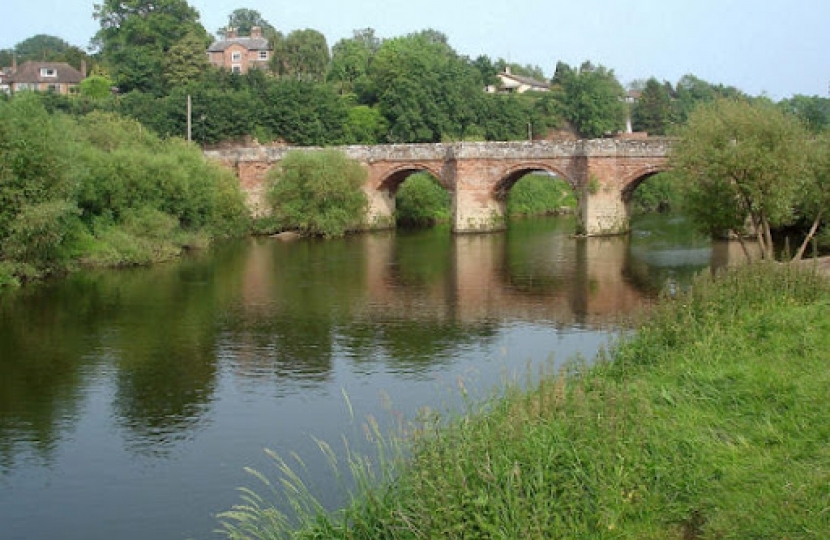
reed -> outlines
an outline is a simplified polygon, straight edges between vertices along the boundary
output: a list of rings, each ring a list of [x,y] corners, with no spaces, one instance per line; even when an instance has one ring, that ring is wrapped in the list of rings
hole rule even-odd
[[[355,485],[349,505],[329,514],[305,488],[297,471],[278,459],[281,486],[272,495],[286,499],[295,514],[274,516],[274,503],[246,490],[247,502],[220,516],[228,538],[346,538],[350,539],[483,538],[825,538],[830,532],[830,426],[825,418],[830,402],[830,372],[826,350],[830,350],[830,286],[814,272],[786,265],[757,265],[712,276],[702,274],[689,290],[664,298],[631,338],[621,340],[589,366],[576,359],[561,371],[546,373],[531,386],[511,384],[455,416],[427,414],[398,433],[382,434],[376,424],[368,430],[382,456],[378,461],[347,453],[346,468]],[[344,469],[329,446],[320,444],[335,471]]]

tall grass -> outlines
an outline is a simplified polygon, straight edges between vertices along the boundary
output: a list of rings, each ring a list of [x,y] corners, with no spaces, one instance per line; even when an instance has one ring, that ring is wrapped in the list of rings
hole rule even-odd
[[[347,457],[357,488],[348,507],[329,515],[303,487],[299,474],[280,460],[281,488],[271,495],[287,498],[297,515],[274,519],[273,501],[246,490],[246,503],[220,516],[228,538],[638,538],[826,538],[830,532],[830,424],[825,420],[830,400],[830,372],[826,350],[830,350],[830,285],[815,273],[788,266],[770,265],[741,268],[716,277],[701,275],[689,290],[665,299],[642,324],[634,338],[621,341],[589,367],[576,361],[562,372],[547,374],[529,389],[511,385],[475,410],[447,420],[432,416],[413,424],[406,434],[384,437],[385,463],[372,465],[353,455]]]

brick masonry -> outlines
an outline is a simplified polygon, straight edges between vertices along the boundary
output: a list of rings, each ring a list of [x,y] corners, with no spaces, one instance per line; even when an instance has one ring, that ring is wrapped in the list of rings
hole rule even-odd
[[[339,147],[343,152],[366,167],[368,175],[365,191],[369,200],[368,223],[373,227],[392,226],[397,187],[411,174],[418,171],[430,172],[452,195],[454,231],[459,233],[493,231],[503,227],[506,195],[518,179],[528,172],[541,170],[553,173],[566,180],[574,189],[579,200],[578,216],[579,232],[589,235],[619,234],[627,231],[629,220],[628,201],[632,192],[645,178],[667,169],[671,139],[611,139],[560,141],[451,143],[447,144],[412,144]],[[267,213],[265,197],[267,172],[289,151],[316,151],[314,147],[265,147],[259,146],[206,151],[206,156],[234,169],[255,216]]]

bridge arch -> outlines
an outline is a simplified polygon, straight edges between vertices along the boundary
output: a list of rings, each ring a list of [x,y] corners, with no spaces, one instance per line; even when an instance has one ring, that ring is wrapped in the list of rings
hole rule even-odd
[[[510,190],[520,179],[528,174],[536,172],[543,172],[561,178],[568,183],[576,193],[577,187],[577,183],[573,180],[563,171],[558,168],[545,163],[535,162],[528,162],[515,165],[507,169],[500,175],[500,179],[496,182],[493,188],[494,196],[498,199],[505,201]]]
[[[441,185],[450,192],[451,188],[442,176],[441,171],[434,170],[435,168],[425,164],[416,164],[407,164],[396,167],[386,172],[380,179],[378,183],[377,190],[386,192],[389,196],[393,198],[401,184],[412,175],[421,172],[425,172],[436,178]]]
[[[671,170],[671,168],[665,164],[651,165],[629,174],[623,179],[622,184],[621,195],[624,203],[628,206],[636,190],[643,182],[656,175]]]

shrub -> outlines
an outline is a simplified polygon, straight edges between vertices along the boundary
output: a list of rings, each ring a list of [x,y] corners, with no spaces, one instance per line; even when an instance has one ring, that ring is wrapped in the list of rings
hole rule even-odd
[[[533,173],[522,177],[512,188],[509,194],[507,205],[507,215],[511,217],[548,215],[561,212],[563,208],[576,208],[576,199],[572,189],[566,181],[557,177],[551,177],[545,174]]]
[[[451,203],[449,195],[433,176],[424,172],[411,175],[398,189],[396,199],[396,220],[399,225],[412,226],[432,226],[439,222],[447,222],[451,216]]]
[[[334,150],[296,151],[288,153],[279,166],[269,173],[269,180],[273,183],[269,195],[274,217],[283,229],[293,229],[305,234],[327,237],[343,236],[348,231],[357,229],[363,225],[368,204],[366,196],[362,189],[368,175],[357,161],[349,159],[341,152]]]

